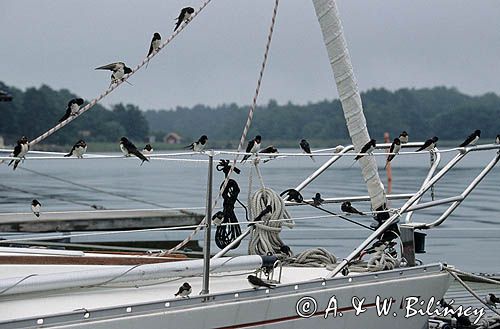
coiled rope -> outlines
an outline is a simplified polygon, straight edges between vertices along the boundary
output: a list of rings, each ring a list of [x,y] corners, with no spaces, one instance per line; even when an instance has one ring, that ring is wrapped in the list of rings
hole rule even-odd
[[[85,112],[87,111],[112,92],[117,88],[123,83],[127,81],[129,77],[133,75],[147,63],[155,56],[176,37],[179,33],[183,31],[188,24],[185,23],[180,26],[169,38],[160,45],[157,51],[153,52],[148,56],[138,65],[132,70],[132,72],[126,75],[119,81],[110,85],[109,88],[81,109],[76,115],[72,116],[58,124],[41,135],[33,140],[29,142],[29,146],[31,147],[47,138],[65,126]],[[191,15],[190,21],[191,21],[213,0],[206,0],[200,7],[200,8]]]
[[[261,188],[253,194],[249,203],[250,214],[258,214],[265,210],[269,204],[272,208],[271,213],[264,215],[261,221],[255,222],[253,231],[252,230],[248,247],[248,253],[251,255],[265,255],[269,252],[273,254],[279,253],[281,247],[284,243],[279,236],[283,226],[293,228],[294,222],[286,209],[284,201],[276,192],[268,188]],[[268,221],[270,220],[283,219],[281,218],[290,219],[289,221]]]
[[[247,134],[253,118],[253,114],[255,110],[263,76],[267,61],[276,19],[279,0],[275,0],[271,24],[268,35],[264,57],[258,79],[255,93],[252,104],[250,108],[246,123],[238,146],[237,153],[241,152],[247,136]],[[201,226],[197,228],[181,242],[179,244],[167,251],[159,254],[161,256],[177,251],[189,242],[201,230]],[[233,159],[233,164],[220,189],[218,195],[213,204],[213,208],[216,208],[222,194],[232,174],[238,158],[238,155]],[[200,224],[206,224],[206,215]]]

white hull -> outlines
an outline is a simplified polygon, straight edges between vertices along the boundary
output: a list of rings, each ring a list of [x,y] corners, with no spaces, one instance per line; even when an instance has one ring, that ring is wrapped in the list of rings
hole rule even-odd
[[[326,280],[318,279],[282,285],[270,290],[263,289],[255,290],[251,289],[237,290],[230,289],[238,281],[223,279],[227,282],[226,292],[216,293],[203,297],[196,295],[196,289],[190,299],[166,299],[149,302],[134,303],[134,294],[130,294],[126,300],[115,301],[115,306],[61,313],[48,312],[47,316],[7,322],[0,322],[0,328],[22,328],[43,325],[44,328],[134,328],[163,329],[172,324],[177,328],[285,328],[289,329],[310,328],[349,329],[360,328],[381,329],[394,328],[421,329],[427,327],[427,316],[405,317],[406,297],[416,296],[425,301],[425,306],[413,306],[417,309],[425,309],[430,298],[442,299],[449,285],[449,274],[441,269],[441,265],[431,265],[412,268],[335,278]],[[305,297],[315,298],[318,310],[309,318],[301,318],[296,311],[298,301]],[[388,316],[377,316],[376,303],[376,296],[395,299]],[[352,305],[352,297],[366,298],[364,304],[365,312],[356,316]],[[333,317],[333,310],[325,320],[325,312],[333,295],[337,300],[337,312],[342,312],[343,316]],[[79,298],[82,292],[74,294],[67,293],[65,298]],[[0,305],[4,311],[8,310],[9,302],[4,300]],[[162,286],[157,286],[158,295],[165,295]],[[140,287],[135,294],[140,295]],[[111,290],[109,295],[117,291]],[[59,296],[59,302],[64,300]]]

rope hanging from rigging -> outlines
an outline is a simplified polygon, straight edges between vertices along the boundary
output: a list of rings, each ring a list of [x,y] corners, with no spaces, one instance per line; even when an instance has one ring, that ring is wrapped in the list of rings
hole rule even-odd
[[[219,224],[232,223],[239,223],[234,210],[235,203],[238,201],[238,196],[240,192],[240,189],[237,183],[234,179],[228,179],[226,186],[222,192],[223,204],[223,210],[216,213],[212,219],[215,225],[217,226],[215,236],[215,242],[220,249],[223,249],[241,235],[241,229],[240,225],[221,225]],[[220,162],[216,167],[217,171],[222,171],[227,179],[227,177],[231,169],[230,160],[220,160]],[[236,166],[233,171],[239,175],[240,171]],[[233,245],[232,249],[236,249],[240,243]],[[222,189],[223,182],[220,187]]]

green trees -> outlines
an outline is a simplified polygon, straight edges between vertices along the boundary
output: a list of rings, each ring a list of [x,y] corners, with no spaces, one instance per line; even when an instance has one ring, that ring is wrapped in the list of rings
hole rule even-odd
[[[482,129],[482,138],[494,138],[500,131],[500,125],[496,120],[500,114],[500,97],[493,93],[476,96],[464,95],[454,88],[437,87],[420,89],[400,89],[392,92],[385,89],[371,89],[361,94],[369,130],[374,139],[381,140],[384,132],[389,131],[393,137],[405,129],[409,132],[412,140],[421,140],[437,135],[442,140],[460,140],[475,129]],[[90,142],[117,142],[121,136],[127,136],[137,142],[144,141],[148,135],[155,135],[159,141],[168,132],[177,132],[188,142],[206,133],[216,147],[235,147],[240,137],[248,112],[248,106],[241,106],[233,103],[213,107],[198,105],[191,108],[178,107],[174,110],[151,110],[144,112],[137,106],[129,104],[116,104],[110,110],[98,105],[47,139],[46,144],[72,144],[81,137]],[[302,105],[290,103],[280,105],[272,99],[267,105],[257,107],[249,136],[262,134],[266,143],[271,142],[281,145],[294,145],[303,137],[321,144],[328,145],[349,138],[339,100],[328,100]],[[22,135],[34,138],[54,125],[64,113],[68,101],[78,96],[65,89],[57,91],[44,85],[39,88],[29,88],[24,91],[9,87],[0,82],[0,90],[7,90],[15,99],[11,102],[0,102],[0,134],[11,144]]]

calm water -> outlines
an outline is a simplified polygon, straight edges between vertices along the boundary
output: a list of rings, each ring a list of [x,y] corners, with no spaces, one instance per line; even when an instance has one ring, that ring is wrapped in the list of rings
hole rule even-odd
[[[26,161],[21,167],[84,185],[170,207],[203,207],[205,203],[207,168],[204,162],[153,161],[142,166],[135,159],[121,160],[114,159],[76,160],[62,161]],[[500,244],[500,180],[498,168],[495,168],[444,224],[438,228],[427,232],[427,253],[418,257],[426,262],[444,261],[470,271],[500,272],[500,255],[498,251]],[[13,171],[4,164],[0,166],[0,212],[29,212],[31,199],[36,198],[42,202],[44,211],[89,210],[91,204],[103,205],[106,209],[158,208],[153,205],[133,201],[105,193],[98,192],[46,177],[24,170]],[[348,253],[370,232],[335,218],[297,220],[295,229],[284,229],[282,237],[295,252],[315,246],[324,246],[341,258]],[[308,199],[318,192],[324,197],[336,197],[348,195],[366,195],[366,190],[357,165],[350,167],[353,158],[345,158],[327,171],[301,193]],[[306,157],[272,161],[261,166],[265,185],[279,192],[296,186],[327,159],[316,157],[316,162]],[[484,165],[494,157],[494,152],[481,152],[465,159],[435,187],[436,198],[443,198],[456,195],[478,174]],[[422,182],[429,167],[428,156],[399,156],[393,162],[393,193],[409,193],[415,191]],[[240,200],[247,203],[249,165],[241,166],[242,174],[236,177],[241,189]],[[311,207],[294,207],[289,209],[293,217],[324,215]],[[431,222],[443,208],[422,211],[414,215],[414,221]],[[223,173],[216,172],[214,185],[218,186],[223,178]],[[359,203],[355,205],[361,210],[369,210],[369,203]],[[338,205],[326,205],[327,210],[339,211]],[[355,218],[366,224],[371,224],[371,218]],[[244,253],[247,244],[243,244],[237,252]],[[238,213],[240,221],[245,219],[243,213]],[[383,159],[379,158],[379,167],[383,168]],[[382,180],[386,182],[385,172],[381,172]],[[402,202],[394,202],[391,206],[399,206]],[[449,159],[451,155],[446,153],[443,160]],[[203,159],[199,157],[188,157],[192,159]],[[430,200],[427,195],[423,201]],[[182,233],[175,232],[175,237]]]

